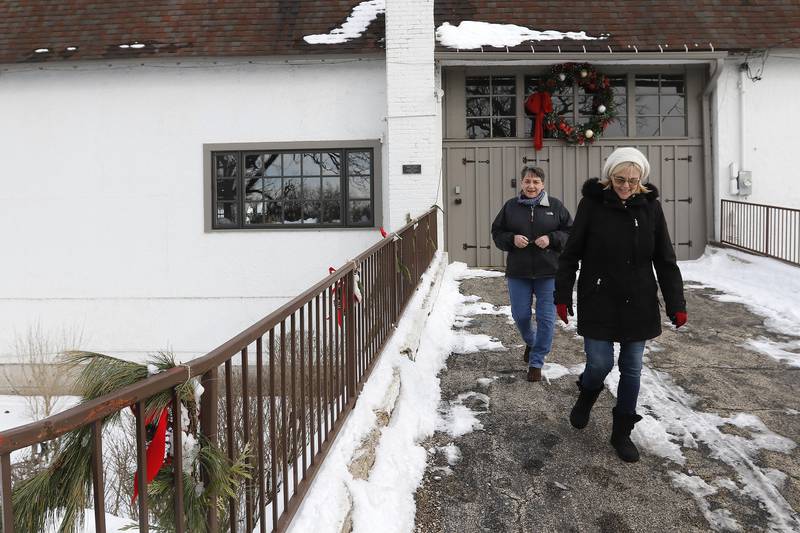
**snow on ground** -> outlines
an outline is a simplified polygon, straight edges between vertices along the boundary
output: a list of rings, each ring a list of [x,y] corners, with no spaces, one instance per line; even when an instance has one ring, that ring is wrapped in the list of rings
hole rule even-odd
[[[370,531],[411,532],[414,524],[414,493],[424,473],[426,454],[446,453],[449,465],[436,474],[448,475],[457,462],[457,447],[425,450],[418,444],[437,430],[456,436],[482,428],[478,415],[489,410],[489,398],[480,392],[468,392],[449,402],[440,402],[438,372],[442,370],[449,354],[488,349],[505,349],[496,339],[460,330],[479,314],[511,315],[507,306],[494,306],[480,301],[480,297],[459,295],[458,282],[466,278],[503,276],[502,272],[467,269],[462,263],[448,265],[440,293],[422,336],[422,342],[415,364],[396,353],[407,326],[402,322],[368,382],[353,414],[341,433],[292,526],[292,531],[338,531],[350,499],[354,506],[354,533]],[[709,498],[721,488],[755,500],[768,512],[771,529],[782,531],[800,530],[790,507],[778,490],[787,477],[783,472],[758,466],[755,461],[760,449],[788,453],[796,443],[769,430],[756,415],[735,412],[726,417],[693,409],[697,400],[673,382],[668,374],[645,367],[642,375],[641,414],[645,417],[632,433],[635,441],[645,452],[665,458],[676,465],[672,484],[690,493],[713,529],[735,529],[740,526],[729,511],[716,507]],[[743,302],[767,320],[767,325],[787,334],[800,331],[800,314],[791,303],[800,296],[800,279],[797,270],[774,261],[727,250],[709,249],[701,260],[680,263],[685,278],[722,291],[721,300]],[[396,365],[402,372],[401,394],[393,419],[383,433],[370,481],[354,481],[345,468],[357,444],[371,425],[373,398],[379,397]],[[732,467],[736,479],[722,478],[706,481],[684,469],[684,450],[702,447],[707,447],[711,457]],[[794,343],[778,344],[753,339],[749,347],[792,363]],[[548,362],[542,372],[548,381],[579,375],[584,365],[569,368]],[[619,376],[617,368],[607,377],[606,386],[615,394]],[[479,378],[475,387],[485,389],[497,376]],[[657,342],[650,342],[648,352],[662,351]],[[574,331],[576,317],[571,317],[567,331]],[[726,425],[739,428],[736,434],[724,431]],[[412,301],[409,310],[419,306],[419,301]]]
[[[304,40],[310,44],[340,44],[359,37],[377,17],[380,14],[385,13],[385,0],[368,0],[360,3],[354,7],[344,23],[326,34],[320,34],[304,36]]]
[[[693,261],[680,261],[679,265],[685,281],[696,281],[725,293],[717,297],[718,301],[743,303],[754,313],[764,317],[766,326],[780,333],[794,335],[800,334],[800,269],[773,259],[747,254],[733,249],[707,247],[703,257]]]
[[[685,464],[684,449],[697,449],[702,445],[710,449],[710,457],[731,467],[736,473],[736,479],[720,478],[715,480],[740,495],[755,500],[767,511],[771,526],[778,531],[796,531],[800,525],[794,517],[792,508],[779,491],[784,479],[770,469],[759,466],[755,461],[760,451],[765,450],[788,453],[796,446],[794,442],[769,430],[756,415],[740,413],[726,417],[713,413],[694,410],[696,399],[675,383],[667,373],[654,370],[645,365],[642,371],[638,412],[644,419],[636,425],[631,437],[646,452],[667,459],[681,466]],[[678,472],[672,472],[674,485],[690,492],[712,526],[727,527],[737,522],[726,511],[710,511],[710,503],[705,498],[714,493],[702,479],[687,476]],[[606,380],[606,386],[615,396],[620,375],[616,365]],[[726,424],[750,432],[748,437],[723,431]]]
[[[461,21],[457,27],[445,22],[436,29],[436,40],[444,46],[456,49],[477,49],[483,46],[500,47],[513,47],[529,41],[572,40],[595,40],[604,38],[586,35],[585,31],[575,32],[566,32],[551,30],[540,31],[512,24],[499,24],[476,21]]]
[[[425,450],[420,444],[437,429],[455,436],[482,428],[476,414],[488,410],[489,396],[476,392],[465,393],[453,402],[440,403],[439,374],[451,353],[469,353],[480,350],[504,350],[502,343],[488,336],[454,330],[454,323],[466,321],[466,315],[493,311],[481,304],[476,304],[479,298],[460,295],[458,281],[467,278],[502,276],[502,272],[470,270],[462,263],[454,263],[447,266],[438,296],[422,332],[420,347],[413,362],[399,353],[412,322],[407,316],[401,320],[395,333],[386,346],[359,398],[355,408],[336,440],[290,528],[292,532],[312,531],[338,533],[348,508],[352,501],[354,533],[381,532],[409,532],[413,530],[415,513],[414,494],[424,474],[428,454],[437,450]],[[401,389],[391,421],[383,431],[374,466],[368,480],[354,480],[346,468],[361,440],[372,427],[374,419],[373,408],[380,400],[391,378],[394,367],[401,371]],[[458,448],[452,445],[445,452],[451,465],[459,460]],[[407,310],[418,309],[425,295],[417,294],[408,305]],[[435,264],[426,272],[422,287],[436,268]],[[441,473],[448,474],[446,466]]]

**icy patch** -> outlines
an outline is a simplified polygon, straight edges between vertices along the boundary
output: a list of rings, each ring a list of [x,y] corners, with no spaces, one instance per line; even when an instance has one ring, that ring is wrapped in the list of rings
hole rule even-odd
[[[564,32],[552,30],[539,31],[512,24],[498,24],[476,21],[461,21],[457,27],[445,22],[436,29],[436,40],[444,46],[456,49],[477,49],[483,46],[500,47],[513,47],[529,41],[570,40],[595,40],[605,38],[586,35],[586,31],[574,32]]]
[[[459,317],[461,316],[457,317],[456,317],[453,323],[453,327],[457,328],[462,329],[472,324],[473,320],[473,319],[465,317]]]
[[[512,324],[514,319],[511,319],[511,306],[496,306],[487,302],[469,302],[464,304],[459,314],[465,317],[477,315],[504,315],[510,318]]]
[[[477,381],[478,386],[482,387],[483,388],[488,388],[491,384],[496,378],[497,377],[492,377],[494,378],[478,378]]]
[[[743,529],[727,509],[717,509],[712,511],[706,497],[717,492],[718,489],[708,484],[701,478],[697,476],[689,476],[682,473],[670,472],[673,485],[690,493],[693,497],[709,523],[714,530],[735,531],[740,531]]]
[[[437,424],[437,429],[445,432],[454,438],[483,428],[482,424],[477,417],[478,414],[488,412],[489,402],[489,397],[481,393],[470,391],[459,395],[456,399],[443,405],[440,411],[440,418]],[[481,405],[481,411],[476,411],[464,404],[464,401],[474,399]]]
[[[800,341],[780,342],[775,342],[760,336],[760,339],[748,339],[742,346],[749,349],[766,355],[780,362],[784,362],[794,367],[800,367],[800,353],[788,351],[789,349],[800,350]]]
[[[359,37],[377,17],[380,14],[385,13],[385,0],[370,0],[363,1],[354,7],[344,23],[339,27],[333,29],[327,34],[322,34],[308,35],[303,37],[304,41],[310,44],[340,44]]]
[[[453,466],[457,464],[462,460],[462,454],[459,448],[453,443],[449,443],[449,444],[440,448],[440,449],[444,454],[446,458],[449,465]]]
[[[451,475],[454,471],[448,466],[434,466],[430,468],[432,472],[442,474],[446,476]],[[434,475],[434,480],[438,481],[442,479],[442,475]]]
[[[668,374],[644,367],[642,371],[639,404],[643,420],[637,424],[632,434],[632,440],[646,451],[682,465],[686,462],[682,448],[696,449],[701,443],[709,449],[711,458],[727,465],[736,472],[741,493],[756,501],[767,513],[772,528],[781,531],[800,531],[800,524],[792,508],[778,489],[783,482],[778,474],[754,463],[761,449],[789,453],[796,445],[792,440],[772,432],[756,415],[741,413],[728,417],[693,410],[697,400],[674,383]],[[709,486],[699,478],[690,478],[681,474],[675,474],[680,483],[692,493],[712,527],[729,528],[735,525],[726,510],[710,511],[710,505],[705,498]],[[615,396],[619,380],[619,371],[616,365],[604,383]],[[750,438],[724,432],[720,429],[727,424],[750,431]]]
[[[468,279],[481,278],[504,277],[505,275],[504,271],[485,270],[481,269],[467,268],[462,272],[455,277],[456,281],[460,281]],[[478,296],[474,298],[480,299]]]
[[[567,375],[571,373],[569,369],[559,364],[553,363],[545,363],[542,369],[542,376],[546,379],[548,383],[552,380],[558,379]]]
[[[484,334],[475,334],[463,331],[453,331],[453,344],[452,353],[463,354],[476,353],[482,351],[505,351],[507,350],[498,339]]]

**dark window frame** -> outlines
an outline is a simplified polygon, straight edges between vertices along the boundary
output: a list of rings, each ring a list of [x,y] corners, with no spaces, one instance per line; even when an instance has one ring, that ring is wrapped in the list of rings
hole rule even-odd
[[[516,103],[518,98],[517,91],[517,75],[489,74],[485,75],[465,76],[465,87],[470,85],[469,79],[487,78],[487,90],[486,94],[465,95],[465,113],[467,133],[470,128],[470,122],[488,121],[489,133],[487,137],[467,136],[473,139],[509,139],[517,137],[517,124]],[[495,98],[511,98],[513,103],[510,107],[515,111],[509,115],[495,114]],[[488,115],[472,115],[468,113],[470,101],[486,99],[488,103]],[[494,79],[514,79],[512,92],[507,94],[495,90]],[[495,135],[496,122],[509,121],[512,135]],[[508,84],[497,84],[498,87],[508,87]]]
[[[637,65],[628,67],[610,67],[601,69],[611,78],[617,80],[618,86],[624,89],[623,102],[617,101],[618,108],[617,126],[603,135],[602,140],[609,140],[614,142],[639,140],[678,139],[689,138],[692,127],[690,108],[689,87],[690,73],[678,65],[670,66],[666,69],[654,69],[650,66]],[[453,116],[454,119],[465,120],[464,139],[479,141],[510,139],[528,139],[531,134],[532,121],[524,109],[524,102],[530,94],[529,80],[534,80],[546,76],[547,68],[515,67],[502,68],[494,67],[476,67],[467,70],[464,77],[464,90],[459,103],[464,106],[460,111],[461,117]],[[498,137],[491,134],[485,137],[470,137],[469,132],[469,120],[480,118],[486,120],[491,117],[469,115],[467,109],[469,100],[480,97],[476,94],[470,96],[466,90],[471,78],[504,78],[515,77],[517,81],[515,94],[517,123],[515,137]],[[637,126],[636,81],[637,76],[658,76],[660,93],[661,81],[679,77],[683,87],[683,93],[679,93],[684,100],[683,114],[662,114],[659,107],[659,136],[644,135]],[[581,90],[574,84],[570,92],[571,108],[566,116],[568,123],[583,122],[586,117],[580,113],[579,104]],[[684,132],[680,135],[665,132],[661,126],[664,119],[674,121],[682,119]],[[492,100],[491,81],[488,81],[489,88],[485,96]],[[545,139],[549,139],[553,136],[545,131]]]
[[[366,229],[379,227],[382,221],[381,198],[381,143],[377,140],[364,140],[360,141],[332,142],[263,143],[212,144],[204,145],[204,183],[205,231],[300,230],[304,229],[315,230],[327,229],[336,230]],[[245,223],[245,205],[262,203],[265,208],[270,201],[262,196],[259,200],[247,199],[244,188],[249,178],[245,175],[245,157],[261,154],[300,154],[336,152],[341,156],[338,175],[328,176],[319,173],[320,179],[327,177],[339,178],[340,222],[332,223],[304,223],[302,211],[299,221],[285,221],[285,199],[281,198],[281,223]],[[218,180],[231,178],[218,178],[216,168],[216,155],[233,154],[237,161],[236,192],[230,204],[235,205],[237,220],[232,224],[220,223],[218,216]],[[370,154],[370,193],[369,197],[350,198],[350,177],[348,154],[363,152]],[[372,218],[367,222],[351,222],[350,203],[369,201]],[[319,204],[319,216],[322,217],[323,191],[320,187],[320,198],[311,201]],[[301,205],[307,201],[301,196],[296,201]],[[285,192],[285,185],[282,181],[281,193]],[[295,178],[309,179],[301,174]],[[283,169],[280,177],[285,180]]]

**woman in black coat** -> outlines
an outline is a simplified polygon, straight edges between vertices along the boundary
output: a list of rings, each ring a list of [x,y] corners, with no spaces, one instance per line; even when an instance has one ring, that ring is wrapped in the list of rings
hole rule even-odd
[[[520,195],[507,201],[494,220],[491,231],[494,242],[499,249],[508,252],[506,273],[512,316],[526,344],[523,359],[528,365],[527,381],[541,381],[541,371],[546,356],[551,349],[555,319],[555,310],[553,298],[558,257],[566,241],[572,220],[570,214],[559,200],[548,195],[545,189],[545,173],[541,168],[525,166],[521,172]],[[536,328],[533,328],[531,307],[534,294],[536,298]]]
[[[639,460],[639,452],[630,439],[632,428],[641,419],[636,410],[645,341],[661,334],[660,304],[657,293],[656,275],[666,306],[666,313],[676,327],[682,326],[687,320],[682,278],[678,267],[656,188],[652,185],[642,185],[649,175],[649,163],[641,152],[630,146],[613,151],[603,167],[604,179],[593,178],[585,182],[570,237],[559,260],[555,299],[558,316],[566,323],[572,312],[572,296],[576,273],[580,261],[577,295],[578,313],[578,333],[583,336],[587,364],[578,381],[579,396],[570,416],[571,424],[577,428],[586,427],[592,407],[603,388],[604,379],[614,365],[613,342],[620,343],[619,365],[620,375],[616,406],[613,410],[612,444],[622,460],[633,462]]]

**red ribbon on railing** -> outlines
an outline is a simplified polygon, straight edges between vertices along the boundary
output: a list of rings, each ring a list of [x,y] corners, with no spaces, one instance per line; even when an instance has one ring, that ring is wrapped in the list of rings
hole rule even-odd
[[[527,111],[535,116],[535,122],[533,130],[533,141],[536,152],[541,149],[543,145],[543,127],[544,115],[553,111],[552,101],[550,93],[546,91],[540,91],[532,94],[528,97],[525,103],[525,107]]]
[[[165,407],[161,412],[155,434],[152,439],[146,450],[146,464],[147,466],[146,479],[147,485],[154,479],[164,464],[166,445],[166,436],[168,412],[168,407]],[[134,503],[138,495],[138,475],[134,474],[134,487],[132,503]],[[152,423],[156,413],[152,413],[146,421],[145,425]]]
[[[333,286],[334,292],[337,322],[338,326],[341,327],[343,320],[343,312],[346,312],[347,308],[347,301],[343,298],[342,293],[344,285],[344,280],[341,279]],[[329,274],[335,273],[336,269],[330,265],[329,270]]]

